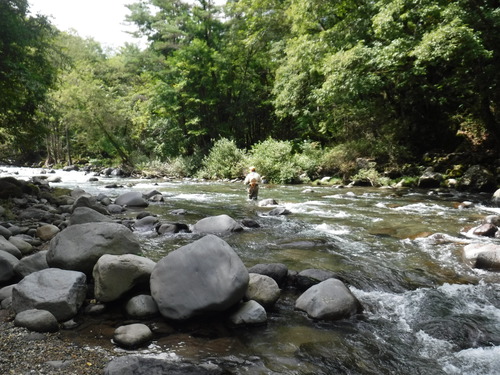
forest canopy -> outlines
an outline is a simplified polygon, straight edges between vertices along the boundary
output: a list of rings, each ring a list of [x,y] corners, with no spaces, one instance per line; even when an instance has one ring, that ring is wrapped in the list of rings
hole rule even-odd
[[[386,165],[399,165],[421,158],[425,153],[480,152],[498,149],[500,138],[500,8],[494,0],[335,0],[231,0],[221,7],[212,1],[146,0],[131,3],[127,21],[136,26],[136,35],[147,39],[146,49],[128,44],[115,51],[105,51],[96,41],[58,30],[42,15],[31,15],[27,0],[3,0],[0,5],[0,155],[3,160],[43,160],[47,165],[66,164],[82,161],[98,164],[119,164],[133,166],[182,160],[184,170],[207,169],[207,159],[216,152],[215,146],[249,154],[268,142],[286,146],[290,153],[323,159],[322,168],[335,164],[334,169],[347,171],[356,158],[365,158]]]

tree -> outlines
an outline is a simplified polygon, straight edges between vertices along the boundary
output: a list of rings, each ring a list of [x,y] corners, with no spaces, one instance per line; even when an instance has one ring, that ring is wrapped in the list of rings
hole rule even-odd
[[[0,138],[3,144],[8,146],[9,152],[22,152],[25,156],[31,152],[38,151],[39,140],[43,139],[44,127],[42,123],[36,121],[36,113],[38,106],[44,103],[48,90],[54,86],[56,78],[57,69],[53,60],[56,51],[52,43],[53,39],[57,32],[51,25],[45,16],[29,16],[28,2],[24,0],[1,0],[0,5]]]

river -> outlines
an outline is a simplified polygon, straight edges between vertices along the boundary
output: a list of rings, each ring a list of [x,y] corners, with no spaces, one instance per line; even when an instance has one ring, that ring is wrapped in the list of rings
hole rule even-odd
[[[50,185],[71,188],[80,187],[92,194],[104,193],[113,198],[129,190],[146,192],[155,189],[163,194],[165,202],[152,204],[146,209],[164,220],[191,224],[208,215],[227,214],[237,220],[252,218],[262,227],[224,236],[248,267],[261,263],[284,263],[291,271],[318,268],[333,271],[343,279],[364,307],[363,315],[335,322],[315,322],[292,308],[297,294],[286,290],[275,307],[268,312],[268,322],[265,326],[241,329],[214,330],[198,336],[176,333],[159,340],[148,350],[152,353],[189,358],[237,358],[242,361],[235,373],[245,374],[500,374],[500,274],[472,268],[462,257],[462,248],[469,243],[500,241],[470,235],[470,229],[480,224],[485,216],[500,213],[499,209],[488,206],[489,195],[466,195],[455,192],[439,193],[416,189],[348,188],[295,185],[263,185],[259,199],[272,198],[292,212],[289,216],[267,216],[269,209],[248,201],[242,183],[121,179],[104,179],[92,183],[82,172],[57,172],[63,181]],[[197,235],[184,233],[171,236],[157,236],[150,233],[138,233],[146,256],[157,261],[173,250],[196,239]],[[2,168],[2,175],[10,175],[16,170],[18,179],[40,174],[41,170]],[[170,211],[183,208],[188,212],[184,216],[174,215]],[[474,203],[470,208],[459,208],[464,200]],[[124,187],[111,189],[105,186],[116,182]]]

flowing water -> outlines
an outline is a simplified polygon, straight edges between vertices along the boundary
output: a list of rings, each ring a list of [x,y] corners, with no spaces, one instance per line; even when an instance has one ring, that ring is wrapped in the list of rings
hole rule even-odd
[[[248,267],[261,263],[284,263],[291,270],[318,268],[333,271],[340,276],[363,305],[365,311],[357,317],[334,322],[313,321],[293,308],[297,293],[285,291],[274,309],[268,311],[268,322],[266,326],[204,333],[197,336],[176,332],[152,344],[151,352],[177,357],[196,358],[230,358],[240,360],[236,372],[242,374],[500,374],[500,274],[472,268],[462,257],[462,248],[469,243],[499,241],[472,236],[469,230],[480,224],[484,217],[500,211],[487,205],[490,196],[428,193],[430,191],[361,188],[312,187],[292,185],[265,185],[260,192],[259,199],[272,198],[291,211],[290,215],[274,217],[266,215],[272,207],[262,207],[248,201],[242,184],[186,181],[121,180],[103,179],[92,183],[80,172],[59,172],[63,181],[50,186],[80,187],[92,194],[104,193],[111,197],[130,190],[146,192],[155,189],[164,194],[165,202],[150,205],[147,210],[159,216],[161,221],[191,224],[208,215],[228,214],[237,220],[248,218],[256,220],[262,227],[223,236]],[[173,250],[198,238],[195,234],[179,234],[171,236],[157,236],[151,233],[139,233],[145,255],[156,261]],[[461,209],[459,204],[465,200],[475,202],[471,208]],[[171,210],[183,208],[188,212],[182,216],[170,214]],[[107,189],[103,186],[114,182],[122,184],[123,188]],[[25,170],[19,176],[38,175],[40,170]]]

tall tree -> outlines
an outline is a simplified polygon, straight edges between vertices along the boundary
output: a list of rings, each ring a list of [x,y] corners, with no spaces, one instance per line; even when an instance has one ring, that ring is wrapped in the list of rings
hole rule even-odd
[[[35,116],[38,106],[44,102],[48,91],[55,83],[57,68],[53,62],[54,50],[52,42],[56,32],[45,16],[30,16],[27,0],[1,0],[0,5],[0,135],[1,143],[9,146],[10,151],[23,151],[25,156],[31,151],[37,151],[38,140],[43,139],[44,128],[42,124],[36,121]]]

